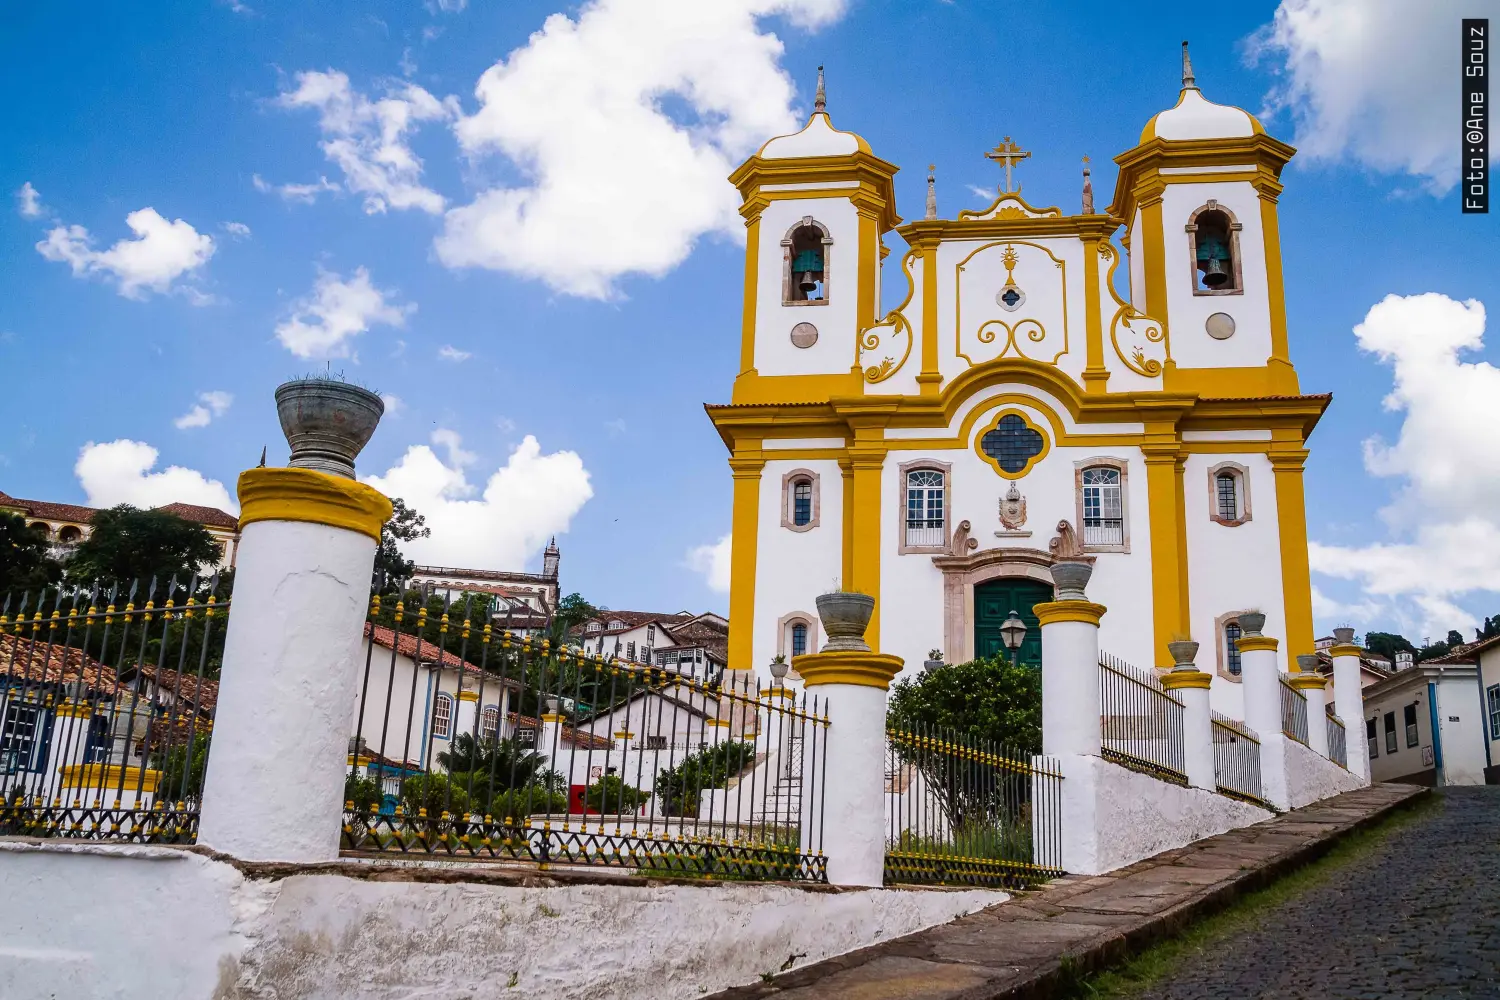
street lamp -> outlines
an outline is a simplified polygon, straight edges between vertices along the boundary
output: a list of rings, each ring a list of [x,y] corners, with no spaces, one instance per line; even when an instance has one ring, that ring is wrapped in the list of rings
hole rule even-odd
[[[1010,652],[1012,665],[1018,661],[1018,651],[1024,640],[1027,632],[1027,626],[1018,616],[1013,609],[1006,620],[1000,627],[1002,641],[1006,649]]]

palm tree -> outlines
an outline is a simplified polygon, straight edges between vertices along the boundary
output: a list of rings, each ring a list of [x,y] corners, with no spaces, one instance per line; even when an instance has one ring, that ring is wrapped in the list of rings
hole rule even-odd
[[[470,733],[459,733],[454,738],[449,749],[436,755],[438,763],[450,773],[468,775],[468,783],[475,785],[484,784],[493,791],[536,786],[556,791],[562,788],[564,780],[561,774],[546,767],[547,758],[533,750],[519,746],[511,739],[476,738]]]

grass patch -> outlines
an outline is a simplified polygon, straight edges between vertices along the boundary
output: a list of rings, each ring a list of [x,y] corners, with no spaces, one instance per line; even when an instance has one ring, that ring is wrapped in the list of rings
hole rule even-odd
[[[1056,995],[1064,1000],[1113,1000],[1134,997],[1154,987],[1197,956],[1219,949],[1223,943],[1244,929],[1258,924],[1271,911],[1326,881],[1339,868],[1380,848],[1391,835],[1442,808],[1440,796],[1428,795],[1394,811],[1371,826],[1342,838],[1324,856],[1260,889],[1249,892],[1223,910],[1197,922],[1183,934],[1151,946],[1119,966],[1088,976],[1064,969],[1065,984]]]

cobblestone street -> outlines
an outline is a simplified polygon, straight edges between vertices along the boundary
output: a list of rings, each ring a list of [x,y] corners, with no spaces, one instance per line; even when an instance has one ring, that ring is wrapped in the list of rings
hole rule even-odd
[[[1316,998],[1320,1000],[1500,998],[1500,787],[1438,789],[1433,809],[1394,831],[1372,850],[1344,864],[1273,910],[1216,954],[1199,954],[1187,959],[1175,975],[1141,995],[1156,1000],[1206,1000],[1210,998]]]

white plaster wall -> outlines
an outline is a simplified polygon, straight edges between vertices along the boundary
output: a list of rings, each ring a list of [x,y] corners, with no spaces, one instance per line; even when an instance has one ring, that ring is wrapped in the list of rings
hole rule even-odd
[[[858,219],[853,203],[843,197],[775,200],[764,209],[760,224],[756,321],[755,368],[763,376],[815,373],[846,374],[856,361],[855,344],[858,279]],[[789,230],[809,215],[827,228],[834,242],[829,249],[828,304],[788,306],[782,303],[783,256],[786,249],[780,243]],[[814,346],[803,349],[793,346],[789,335],[796,324],[806,321],[816,326],[820,334]]]
[[[1263,634],[1281,639],[1276,655],[1280,668],[1285,671],[1287,653],[1284,594],[1282,588],[1278,513],[1273,472],[1265,454],[1243,453],[1239,454],[1189,454],[1184,472],[1185,513],[1187,526],[1192,638],[1201,643],[1196,665],[1212,675],[1211,708],[1235,718],[1243,718],[1243,694],[1239,684],[1218,674],[1221,640],[1214,620],[1224,614],[1258,609],[1268,616]],[[1248,469],[1251,520],[1236,526],[1225,526],[1211,520],[1209,469],[1223,462],[1234,462]]]
[[[1129,233],[1131,238],[1128,264],[1129,284],[1128,298],[1136,310],[1142,312],[1146,312],[1145,294],[1142,213],[1137,209],[1130,224]]]
[[[866,383],[867,394],[893,394],[916,395],[921,390],[916,378],[922,367],[921,335],[923,308],[923,278],[924,258],[919,254],[914,255],[909,266],[910,275],[901,269],[907,253],[892,253],[882,265],[880,273],[883,281],[887,268],[892,268],[891,279],[902,290],[903,298],[909,287],[910,297],[901,313],[909,327],[899,332],[895,323],[872,328],[869,332],[880,338],[879,349],[862,352],[861,367],[867,369],[879,363],[884,357],[889,356],[900,366],[895,373],[879,383]],[[910,345],[903,364],[902,356]]]
[[[1063,868],[1074,874],[1102,874],[1197,840],[1272,818],[1272,812],[1207,790],[1175,785],[1113,764],[1095,756],[1072,755],[1059,758],[1064,779],[1062,792]]]
[[[1269,298],[1266,279],[1265,250],[1258,193],[1247,181],[1217,182],[1168,185],[1164,191],[1162,209],[1165,244],[1165,259],[1172,355],[1179,367],[1262,367],[1271,353]],[[1239,232],[1243,293],[1236,295],[1194,295],[1187,237],[1184,227],[1192,213],[1212,198],[1228,209],[1243,227]],[[1233,316],[1237,327],[1232,337],[1222,341],[1211,338],[1204,329],[1207,316],[1220,311]]]
[[[1008,899],[1007,893],[982,890],[869,890],[826,893],[774,885],[509,887],[472,883],[438,884],[353,879],[336,875],[302,875],[280,880],[247,881],[234,867],[185,852],[136,846],[32,847],[3,843],[0,853],[0,993],[7,998],[89,998],[93,1000],[286,1000],[407,1000],[412,997],[677,1000],[754,982],[789,961],[798,967],[932,926]]]
[[[1299,808],[1332,796],[1364,786],[1366,782],[1354,774],[1312,751],[1295,740],[1283,739],[1284,751],[1285,785],[1290,808]]]
[[[1436,684],[1436,710],[1443,757],[1443,778],[1445,785],[1485,784],[1484,771],[1486,764],[1483,726],[1486,722],[1480,688],[1472,675],[1442,677]]]
[[[778,648],[777,625],[781,617],[794,611],[804,611],[816,618],[816,596],[840,588],[842,580],[843,477],[836,460],[769,459],[762,473],[760,490],[755,612],[751,668],[759,669],[770,663]],[[782,477],[794,469],[807,469],[819,475],[819,526],[806,531],[794,531],[782,526]]]

